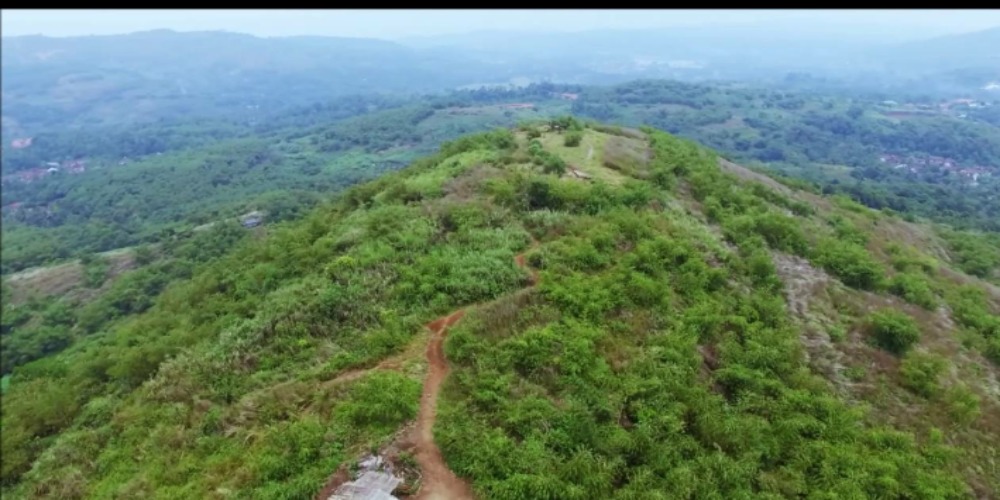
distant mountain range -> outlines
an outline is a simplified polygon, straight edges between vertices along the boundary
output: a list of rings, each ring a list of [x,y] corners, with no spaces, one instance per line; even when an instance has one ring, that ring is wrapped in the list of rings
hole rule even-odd
[[[318,37],[260,38],[248,35],[220,32],[181,33],[164,30],[125,35],[60,38],[33,36],[3,38],[2,82],[5,126],[18,125],[28,129],[40,126],[85,125],[206,114],[233,113],[249,109],[269,109],[324,101],[343,94],[378,92],[423,92],[465,84],[480,78],[475,64],[455,54],[424,54],[399,44],[382,40]]]
[[[850,30],[840,27],[782,25],[769,29],[762,25],[746,24],[713,29],[689,27],[649,30],[590,31],[573,33],[544,33],[488,32],[405,39],[404,43],[419,48],[446,48],[480,59],[526,60],[560,69],[574,66],[603,72],[686,79],[779,79],[789,72],[809,72],[819,76],[855,81],[899,75],[924,77],[958,71],[973,74],[994,74],[1000,71],[1000,28],[957,35],[901,41],[901,35],[874,30]],[[971,89],[986,84],[977,80]]]
[[[889,67],[931,71],[946,71],[965,70],[977,68],[988,69],[1000,75],[1000,27],[967,34],[953,35],[886,46],[873,51],[873,55],[884,60]]]
[[[264,38],[227,32],[179,32],[160,30],[122,35],[57,38],[29,36],[3,38],[2,80],[3,134],[5,138],[45,129],[188,118],[192,116],[226,116],[255,120],[280,109],[327,101],[338,96],[362,93],[425,93],[457,87],[537,81],[608,84],[637,78],[667,78],[691,81],[720,80],[788,84],[788,74],[804,74],[797,85],[824,85],[898,92],[974,93],[1000,77],[1000,28],[966,34],[900,42],[898,34],[881,39],[875,30],[845,38],[834,30],[803,26],[768,31],[757,25],[734,25],[713,29],[688,27],[665,30],[593,31],[569,33],[492,32],[404,39],[400,42],[371,39],[323,37]]]

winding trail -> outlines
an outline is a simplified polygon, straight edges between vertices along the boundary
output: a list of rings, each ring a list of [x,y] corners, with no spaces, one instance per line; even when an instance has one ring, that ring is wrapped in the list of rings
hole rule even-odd
[[[431,331],[426,350],[428,371],[424,382],[416,425],[407,441],[413,444],[415,457],[420,469],[421,486],[414,500],[473,500],[475,496],[469,484],[450,471],[433,437],[433,428],[437,414],[437,402],[441,385],[447,376],[449,369],[443,346],[449,328],[463,318],[469,306],[430,322],[425,326]],[[355,380],[375,370],[398,368],[404,353],[385,360],[372,368],[351,370],[326,383],[335,384]],[[349,479],[346,469],[342,466],[334,475],[317,498],[326,499],[341,484]],[[526,253],[538,247],[538,241],[532,238],[529,248],[514,257],[516,265],[522,269],[526,268]],[[539,283],[539,271],[531,268],[528,289]]]
[[[433,426],[436,419],[436,407],[441,385],[449,370],[442,346],[448,329],[464,316],[465,310],[461,309],[448,316],[437,319],[426,326],[433,332],[427,348],[428,372],[424,384],[414,439],[415,457],[421,470],[421,487],[418,494],[415,498],[419,500],[458,500],[474,498],[471,488],[467,483],[456,476],[447,466],[439,449],[433,439]]]
[[[468,483],[458,477],[448,468],[439,449],[433,439],[433,428],[436,417],[437,401],[441,386],[449,370],[443,347],[448,328],[455,324],[465,315],[467,309],[463,308],[431,322],[426,326],[433,332],[427,348],[428,372],[424,385],[417,425],[414,438],[415,450],[415,457],[420,467],[422,476],[420,490],[415,500],[470,500],[475,498]],[[526,268],[526,253],[538,247],[538,242],[532,238],[531,246],[526,251],[516,255],[514,259],[517,267]],[[529,287],[535,286],[539,280],[538,270],[531,269]]]

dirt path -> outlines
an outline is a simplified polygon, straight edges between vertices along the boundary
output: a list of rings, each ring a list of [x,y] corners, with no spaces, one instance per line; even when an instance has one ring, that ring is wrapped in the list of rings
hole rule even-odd
[[[433,439],[433,428],[436,417],[437,401],[441,386],[449,370],[443,347],[448,328],[458,322],[465,314],[466,309],[461,309],[449,315],[438,319],[427,325],[433,334],[427,348],[428,372],[424,385],[415,438],[415,455],[422,473],[421,488],[415,500],[470,500],[475,498],[468,483],[458,477],[448,468],[439,449]],[[526,251],[515,256],[515,264],[522,268],[526,267]],[[539,276],[537,270],[531,270],[530,286],[537,285]],[[536,248],[539,243],[533,239],[529,250]]]
[[[443,348],[443,343],[447,333],[447,329],[463,317],[466,312],[463,308],[448,316],[440,318],[427,325],[432,332],[432,336],[427,348],[428,373],[424,383],[414,442],[415,446],[415,457],[421,469],[421,487],[415,499],[422,500],[474,499],[472,491],[468,484],[457,477],[446,465],[439,449],[433,439],[433,426],[436,419],[436,408],[440,387],[448,372],[448,367]]]
[[[463,318],[467,308],[462,308],[426,324],[431,336],[426,349],[428,370],[423,387],[420,406],[416,424],[411,435],[407,440],[412,444],[421,475],[421,487],[414,500],[471,500],[475,497],[469,484],[454,474],[448,467],[433,438],[433,428],[436,418],[437,402],[441,385],[448,373],[449,369],[443,346],[449,328]],[[326,384],[337,384],[358,379],[374,370],[398,368],[405,353],[385,360],[372,368],[351,370],[331,380]],[[343,465],[332,477],[318,497],[324,499],[331,495],[337,486],[350,479]],[[530,248],[514,257],[517,267],[526,268],[526,253],[540,245],[533,237]],[[539,281],[539,272],[531,268],[529,287],[535,286]]]

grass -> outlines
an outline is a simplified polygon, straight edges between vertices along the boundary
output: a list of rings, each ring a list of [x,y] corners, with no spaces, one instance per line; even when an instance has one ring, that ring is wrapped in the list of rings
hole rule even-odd
[[[570,165],[590,175],[594,178],[615,185],[619,185],[625,180],[625,176],[603,165],[604,147],[610,136],[589,129],[584,131],[583,138],[579,146],[571,147],[565,146],[562,134],[544,134],[540,140],[545,149],[560,156]]]
[[[44,297],[65,295],[79,288],[83,282],[84,268],[78,259],[72,261],[54,265],[31,268],[12,274],[5,279],[7,284],[11,287],[12,294],[10,300],[11,304],[18,304],[32,296]],[[112,278],[134,267],[134,247],[124,247],[118,249],[97,253],[98,256],[108,260],[109,272],[108,278]]]

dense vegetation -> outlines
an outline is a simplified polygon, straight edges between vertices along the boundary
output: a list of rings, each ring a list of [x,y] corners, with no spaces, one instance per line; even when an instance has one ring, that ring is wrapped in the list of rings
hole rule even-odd
[[[448,465],[484,498],[787,497],[963,498],[997,493],[1000,404],[988,388],[1000,362],[1000,298],[995,288],[951,265],[996,272],[994,261],[976,262],[977,249],[1000,253],[991,238],[954,236],[950,246],[930,229],[850,202],[788,187],[755,172],[719,162],[716,154],[665,133],[591,125],[567,117],[456,139],[397,173],[357,186],[294,221],[270,225],[250,239],[241,226],[217,226],[159,251],[78,304],[59,297],[11,302],[13,283],[4,288],[4,343],[19,346],[2,399],[3,493],[12,498],[212,497],[311,498],[337,466],[385,446],[417,412],[424,366],[422,324],[465,306],[470,313],[451,329],[445,350],[453,371],[445,382],[434,432]],[[336,124],[308,148],[362,150],[366,146]],[[106,264],[91,257],[82,263],[84,281],[96,285]],[[527,264],[541,273],[537,287],[513,259],[536,241]],[[386,144],[402,145],[413,137],[386,131]],[[248,141],[247,157],[273,161]],[[425,123],[437,114],[399,123],[401,130]],[[391,116],[415,119],[425,112],[406,108]],[[51,345],[30,343],[56,330]],[[374,368],[358,377],[340,378],[357,368]],[[378,362],[391,357],[403,360],[381,370]],[[570,165],[589,177],[570,175]]]
[[[408,102],[406,98],[364,93],[283,111],[262,113],[243,120],[221,117],[199,120],[162,118],[155,122],[124,125],[94,126],[76,130],[49,129],[33,135],[32,147],[21,149],[5,149],[1,164],[4,175],[32,168],[50,162],[62,162],[79,158],[92,162],[108,162],[114,165],[123,160],[132,161],[151,155],[180,150],[201,148],[232,138],[254,136],[268,136],[280,131],[309,131],[318,126],[326,126],[351,117],[398,107]]]
[[[317,194],[323,195],[398,168],[446,140],[529,117],[549,116],[571,109],[581,116],[627,124],[650,124],[708,144],[732,158],[818,184],[825,193],[844,193],[868,206],[946,222],[957,228],[999,231],[1000,205],[993,194],[1000,185],[1000,139],[996,126],[985,121],[932,116],[895,122],[885,117],[876,101],[732,87],[696,85],[665,81],[640,81],[608,88],[539,84],[517,89],[477,89],[409,99],[375,95],[357,96],[269,115],[255,123],[223,119],[202,123],[168,122],[125,129],[112,127],[44,133],[28,148],[4,152],[2,169],[8,174],[47,162],[85,158],[88,170],[83,176],[60,172],[31,183],[7,182],[5,188],[3,273],[71,257],[74,253],[104,251],[159,239],[166,232],[257,209],[292,214],[313,203]],[[916,174],[879,162],[882,153],[906,157],[944,156],[964,165],[985,165],[994,171],[971,186],[969,178],[931,167]],[[966,270],[985,278],[999,257],[988,252],[973,252]],[[963,248],[982,235],[950,232],[948,238]],[[532,104],[532,108],[503,108],[517,102]]]
[[[345,100],[343,106],[300,110],[266,127],[234,128],[229,139],[219,140],[197,134],[198,128],[177,126],[158,136],[151,127],[130,132],[154,142],[175,140],[166,152],[156,151],[160,146],[122,146],[90,159],[87,172],[77,175],[61,172],[31,183],[9,182],[4,185],[4,203],[19,202],[19,207],[4,209],[2,272],[7,273],[92,252],[99,252],[142,243],[155,243],[173,232],[255,210],[265,211],[272,222],[296,217],[320,197],[401,167],[418,155],[432,151],[441,142],[469,132],[512,123],[519,117],[539,116],[539,112],[528,110],[508,114],[497,108],[484,108],[467,120],[451,120],[443,103],[437,109],[425,104],[399,107],[382,102],[388,109],[352,116],[361,110]],[[53,148],[68,156],[73,141],[87,138],[63,133],[67,145]],[[126,148],[132,160],[120,165],[121,148]],[[9,161],[15,163],[27,153],[16,152]],[[369,105],[380,101],[371,97]]]
[[[63,284],[76,288],[75,293],[54,294],[39,290],[31,290],[14,296],[11,282],[4,282],[0,345],[0,373],[7,374],[20,365],[61,351],[80,339],[102,331],[115,319],[142,313],[151,307],[157,295],[171,282],[189,279],[199,266],[229,252],[230,248],[246,236],[247,231],[234,221],[226,221],[203,231],[189,231],[175,235],[156,247],[142,246],[110,256],[106,254],[86,254],[77,262],[71,262],[45,270]],[[111,273],[115,260],[123,260],[126,268]],[[140,267],[134,271],[123,273],[129,267]]]
[[[930,114],[896,121],[887,117],[878,101],[857,98],[841,98],[786,92],[688,84],[665,81],[639,81],[608,88],[587,87],[573,105],[574,114],[630,125],[646,124],[699,141],[739,161],[765,163],[770,169],[818,183],[829,193],[845,193],[871,207],[915,214],[961,227],[1000,231],[1000,201],[993,195],[1000,186],[1000,131],[994,122]],[[916,173],[894,169],[878,160],[882,154],[923,158],[934,156],[948,158],[965,167],[982,166],[992,168],[992,177],[983,176],[974,187],[967,178],[940,168],[925,168]]]

